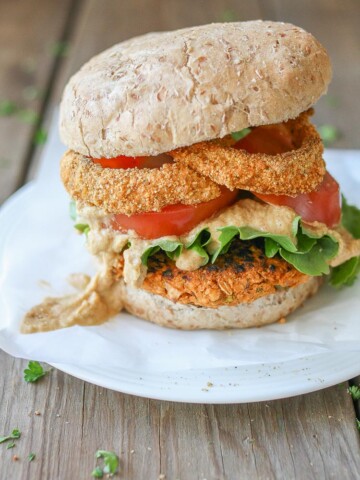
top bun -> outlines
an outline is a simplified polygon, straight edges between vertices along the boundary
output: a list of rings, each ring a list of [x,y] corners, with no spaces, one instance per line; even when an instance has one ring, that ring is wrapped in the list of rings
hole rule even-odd
[[[91,59],[70,80],[63,94],[60,117],[60,131],[62,139],[68,147],[79,153],[97,158],[103,157],[155,155],[202,141],[218,138],[247,127],[281,122],[295,117],[313,105],[326,90],[331,77],[331,65],[326,51],[313,36],[300,28],[289,24],[265,21],[212,24],[169,32],[153,33],[131,39],[116,45]]]

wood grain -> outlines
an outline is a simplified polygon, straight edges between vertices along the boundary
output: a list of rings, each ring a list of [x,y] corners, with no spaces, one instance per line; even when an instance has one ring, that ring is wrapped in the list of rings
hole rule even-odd
[[[359,436],[354,423],[353,405],[345,384],[315,393],[284,400],[244,405],[195,405],[155,401],[118,393],[88,384],[55,370],[36,384],[26,384],[21,376],[27,362],[13,359],[0,352],[0,363],[7,368],[2,368],[0,398],[0,433],[6,433],[17,427],[23,432],[14,449],[8,450],[0,444],[0,478],[15,480],[88,478],[95,465],[94,452],[100,448],[117,452],[120,457],[120,477],[129,480],[158,479],[160,474],[165,474],[167,479],[194,480],[212,480],[245,478],[264,479],[321,479],[331,478],[356,479],[360,468]],[[30,452],[36,453],[36,458],[31,464],[26,459]],[[16,463],[12,460],[14,453],[20,457]]]
[[[359,479],[360,463],[360,444],[355,422],[354,406],[344,384],[311,394],[273,402],[242,405],[189,405],[149,400],[121,394],[88,384],[55,370],[36,385],[26,384],[21,377],[26,362],[12,358],[0,351],[0,436],[18,427],[23,433],[15,448],[10,451],[0,444],[0,480],[49,480],[88,479],[95,465],[94,453],[99,448],[116,451],[121,457],[120,478],[131,480],[157,480],[162,473],[169,480],[301,479]],[[3,0],[0,4],[0,41],[17,43],[17,47],[6,54],[0,50],[0,68],[6,75],[0,78],[1,97],[12,95],[17,102],[23,87],[29,84],[52,87],[45,110],[43,99],[32,104],[49,119],[69,75],[91,56],[114,43],[146,31],[169,29],[227,19],[244,20],[262,17],[291,21],[311,30],[329,48],[335,66],[335,83],[331,94],[339,99],[337,108],[320,101],[317,116],[319,123],[329,123],[328,118],[345,132],[338,145],[356,148],[359,144],[356,122],[360,101],[352,92],[360,63],[359,32],[354,25],[360,13],[360,5],[356,0],[297,2],[293,0],[240,1],[212,0],[137,0],[120,2],[116,0],[85,0],[81,2],[38,0],[27,0],[27,6],[20,13],[18,1]],[[7,119],[0,119],[1,155],[10,156],[11,166],[0,172],[0,191],[3,199],[9,194],[23,174],[32,135],[32,127],[19,127]],[[10,80],[14,67],[30,56],[41,58],[43,46],[55,38],[60,38],[68,26],[70,8],[78,8],[68,35],[72,53],[59,64],[54,83],[51,79],[54,65],[54,58],[45,58],[31,80]],[[14,25],[22,27],[21,41],[16,39]],[[35,20],[33,14],[35,3],[42,11]],[[36,453],[36,459],[29,464],[27,457],[30,452]],[[15,453],[21,458],[15,462],[11,459]]]
[[[360,72],[360,35],[359,31],[360,3],[356,0],[304,0],[300,2],[296,0],[260,0],[264,17],[272,20],[289,22],[299,25],[312,33],[326,48],[330,56],[333,67],[333,78],[329,88],[328,95],[322,98],[316,106],[315,124],[319,125],[328,124],[334,125],[339,130],[339,139],[330,146],[338,148],[360,148],[358,99]]]
[[[0,102],[9,101],[24,109],[31,110],[35,115],[41,113],[55,66],[59,59],[54,53],[54,49],[63,37],[72,4],[71,0],[63,0],[59,2],[55,0],[27,0],[23,2],[16,0],[1,0],[0,5],[0,61],[1,68],[0,83]],[[30,123],[20,120],[18,116],[8,117],[0,116],[0,203],[18,187],[33,145],[32,141],[35,131],[39,125],[38,121]],[[31,91],[35,98],[31,100],[26,97]]]

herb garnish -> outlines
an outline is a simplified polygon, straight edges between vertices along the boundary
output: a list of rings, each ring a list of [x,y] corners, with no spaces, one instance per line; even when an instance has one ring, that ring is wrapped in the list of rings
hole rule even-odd
[[[326,124],[319,126],[318,129],[321,139],[322,139],[325,146],[329,146],[339,139],[340,135],[339,130],[334,126],[329,124]]]
[[[42,128],[38,128],[35,133],[33,139],[33,143],[36,145],[42,145],[46,143],[47,139],[47,131]]]
[[[59,42],[54,42],[51,46],[51,53],[56,57],[64,57],[68,55],[69,47],[69,43],[65,41],[57,41]]]
[[[117,455],[113,452],[101,450],[98,450],[95,455],[96,459],[102,458],[104,462],[104,467],[102,468],[98,466],[94,469],[91,475],[95,478],[102,478],[104,474],[108,474],[113,475],[117,473],[119,463],[119,459]]]
[[[233,22],[237,20],[237,14],[233,11],[229,9],[225,10],[224,10],[221,16],[221,22]]]
[[[31,462],[36,458],[36,454],[34,453],[30,453],[28,456],[28,461]]]
[[[44,376],[49,373],[49,371],[45,371],[38,361],[29,361],[27,369],[24,370],[24,380],[29,383],[33,383],[37,381]]]
[[[355,401],[360,400],[360,386],[356,386],[354,385],[348,388],[348,393],[351,394],[353,400]]]
[[[1,101],[0,102],[0,116],[10,116],[17,112],[18,108],[16,104],[12,101],[8,100],[3,100]]]
[[[96,467],[93,471],[91,475],[93,476],[91,477],[98,478],[103,478],[104,473],[101,467],[97,466],[99,467]]]
[[[251,129],[249,128],[244,128],[243,130],[236,132],[231,133],[231,137],[236,141],[238,141],[245,137],[246,136],[251,132]]]
[[[21,433],[18,429],[14,429],[10,435],[6,436],[0,437],[0,444],[3,443],[4,443],[10,440],[15,440],[20,438],[21,437]]]

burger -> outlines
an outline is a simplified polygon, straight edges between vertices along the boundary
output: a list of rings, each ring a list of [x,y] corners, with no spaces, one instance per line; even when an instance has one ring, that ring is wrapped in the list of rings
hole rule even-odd
[[[64,91],[60,114],[60,134],[68,149],[61,161],[61,179],[72,200],[71,209],[76,229],[85,235],[88,249],[99,260],[99,272],[94,278],[81,277],[79,294],[61,299],[47,299],[28,313],[21,328],[28,332],[56,328],[75,324],[90,325],[102,322],[124,309],[137,316],[163,326],[181,329],[216,329],[261,326],[284,318],[317,292],[326,276],[334,286],[351,285],[360,266],[360,212],[344,200],[342,208],[339,185],[326,169],[321,138],[310,120],[313,105],[326,91],[331,78],[331,65],[326,51],[312,35],[294,25],[267,21],[251,21],[208,25],[140,36],[116,45],[93,58],[71,78]]]

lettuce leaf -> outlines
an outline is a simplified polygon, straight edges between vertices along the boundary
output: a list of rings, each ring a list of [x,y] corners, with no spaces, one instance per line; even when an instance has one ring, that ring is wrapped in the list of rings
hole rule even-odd
[[[331,285],[337,288],[344,286],[349,286],[353,285],[357,277],[360,272],[360,256],[354,257],[350,259],[344,263],[332,269],[331,275],[329,281]]]
[[[183,248],[183,244],[178,241],[165,240],[161,240],[154,243],[142,253],[141,260],[142,264],[146,266],[148,262],[149,257],[161,250],[163,250],[170,259],[173,260],[177,258],[181,253]]]
[[[352,235],[356,239],[360,239],[360,209],[353,205],[349,205],[346,200],[343,194],[342,196],[342,216],[341,220],[343,225]]]
[[[73,199],[70,201],[69,208],[69,214],[71,219],[75,222],[77,221],[77,214],[76,203]],[[87,224],[80,223],[76,223],[73,227],[81,233],[81,234],[85,234],[87,236],[90,230],[90,226]]]
[[[87,224],[75,224],[74,227],[76,229],[82,234],[88,235],[87,234],[89,233],[90,229],[89,225]]]
[[[191,250],[195,252],[200,256],[203,258],[203,265],[207,264],[209,260],[209,255],[206,249],[205,248],[209,243],[211,240],[211,235],[208,229],[203,229],[195,236],[194,240],[185,247],[187,250]]]
[[[243,130],[236,132],[231,133],[231,137],[236,141],[238,141],[245,137],[246,136],[251,132],[251,129],[249,128],[244,128]]]
[[[344,263],[332,269],[329,283],[336,288],[339,288],[343,286],[352,286],[360,272],[360,257],[358,256],[350,259]],[[360,239],[360,209],[353,205],[348,205],[346,198],[342,194],[342,214],[341,221],[346,230],[356,239]]]
[[[319,238],[308,232],[300,225],[300,217],[296,217],[293,222],[292,229],[292,233],[296,241],[286,235],[278,235],[268,232],[264,232],[248,227],[235,227],[233,226],[220,228],[221,233],[218,240],[220,244],[212,258],[213,263],[219,255],[227,252],[235,236],[239,235],[241,240],[250,240],[258,238],[265,238],[265,255],[271,258],[278,254],[285,260],[301,272],[313,276],[331,273],[328,263],[337,253],[339,247],[337,242],[329,236],[324,236]]]

